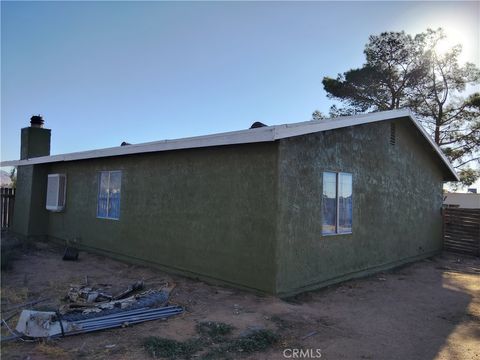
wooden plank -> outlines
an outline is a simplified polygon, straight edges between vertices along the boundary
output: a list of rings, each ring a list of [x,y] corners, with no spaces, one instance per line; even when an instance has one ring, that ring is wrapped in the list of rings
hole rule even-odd
[[[480,218],[479,216],[461,215],[463,216],[457,215],[445,215],[445,218],[449,220],[466,221],[478,221]]]
[[[480,213],[480,209],[476,208],[463,208],[455,207],[457,208],[448,207],[444,209],[446,210],[444,211],[449,212],[458,212],[463,213],[467,212]]]
[[[458,224],[464,223],[466,224],[470,224],[474,225],[479,224],[480,220],[480,218],[478,219],[457,218],[452,218],[446,217],[445,220],[447,223]]]
[[[445,243],[453,243],[464,244],[467,246],[475,247],[477,246],[477,242],[472,240],[469,241],[464,239],[450,238],[446,237],[448,238],[445,238]]]
[[[470,223],[474,225],[477,224],[479,224],[480,220],[480,218],[476,219],[472,218],[458,218],[446,217],[445,220],[448,223],[455,223],[453,224],[460,223]]]
[[[464,254],[468,255],[479,256],[478,253],[479,252],[472,252],[467,250],[452,248],[446,248],[447,251],[451,251],[452,252]]]
[[[0,188],[0,217],[1,229],[5,229],[11,226],[13,215],[14,203],[15,193],[15,189],[11,188]]]
[[[471,253],[472,254],[476,254],[478,250],[475,248],[471,248],[459,246],[453,245],[446,245],[445,248],[450,249],[456,249]]]
[[[445,224],[447,225],[456,226],[460,226],[465,227],[463,226],[475,228],[480,228],[480,224],[479,222],[471,221],[453,221],[445,220]]]
[[[477,247],[473,245],[469,246],[467,246],[463,244],[448,242],[446,242],[445,245],[447,247],[455,247],[467,249],[471,251],[476,251],[477,249]]]
[[[479,234],[480,234],[478,231],[472,232],[464,230],[458,229],[454,229],[448,228],[445,230],[445,234],[448,234],[452,236],[458,236],[460,237],[464,236],[470,238],[474,238],[472,239],[477,240],[479,238]]]
[[[477,222],[480,220],[480,216],[475,216],[465,215],[459,216],[461,215],[444,215],[445,219],[451,221],[460,221],[473,222]]]
[[[446,224],[447,228],[464,230],[471,231],[477,231],[477,233],[480,229],[480,226],[479,226],[475,224],[471,224],[467,223],[468,224],[454,223],[449,223],[447,222]]]
[[[444,248],[451,251],[473,255],[480,256],[480,209],[471,209],[445,208],[443,214],[443,220]]]
[[[464,244],[470,246],[476,246],[477,242],[476,241],[461,239],[456,238],[452,238],[446,237],[445,240],[446,243],[457,243]]]
[[[445,241],[445,245],[450,246],[455,246],[462,247],[470,249],[475,249],[478,248],[474,245],[476,244],[467,244],[460,242],[461,243],[457,242],[447,241],[446,243]]]
[[[480,214],[480,210],[478,209],[473,209],[455,208],[446,208],[444,212],[446,214],[463,214],[474,215],[478,215]]]
[[[453,233],[449,232],[445,232],[445,237],[463,239],[463,238],[471,240],[475,242],[478,242],[478,237],[474,235],[466,234]]]

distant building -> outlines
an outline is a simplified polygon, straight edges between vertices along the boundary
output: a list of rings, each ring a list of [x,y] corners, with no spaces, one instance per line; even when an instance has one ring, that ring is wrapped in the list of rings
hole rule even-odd
[[[480,209],[480,194],[470,192],[468,193],[448,193],[444,194],[444,205],[448,207],[466,208],[475,209]]]

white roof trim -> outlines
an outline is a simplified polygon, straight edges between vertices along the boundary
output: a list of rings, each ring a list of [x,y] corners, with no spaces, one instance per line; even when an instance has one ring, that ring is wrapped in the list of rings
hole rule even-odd
[[[98,158],[143,153],[216,146],[262,142],[270,142],[281,139],[312,133],[381,121],[404,117],[409,117],[440,157],[455,178],[459,180],[458,176],[450,163],[438,146],[430,137],[409,110],[401,109],[344,117],[272,126],[194,137],[170,140],[166,140],[123,146],[109,148],[33,158],[24,160],[6,161],[1,162],[0,166],[17,166]]]

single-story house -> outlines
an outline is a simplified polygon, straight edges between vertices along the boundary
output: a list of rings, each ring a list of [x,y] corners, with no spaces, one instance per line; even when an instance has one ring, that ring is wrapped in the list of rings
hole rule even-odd
[[[363,115],[256,128],[219,134],[122,146],[104,149],[50,156],[50,131],[38,124],[22,129],[21,160],[2,162],[2,166],[18,166],[17,193],[12,231],[25,237],[40,237],[59,242],[75,242],[78,247],[135,263],[148,264],[188,276],[268,293],[285,296],[389,268],[436,254],[442,249],[442,186],[445,181],[458,181],[458,177],[448,160],[408,110],[394,110]]]

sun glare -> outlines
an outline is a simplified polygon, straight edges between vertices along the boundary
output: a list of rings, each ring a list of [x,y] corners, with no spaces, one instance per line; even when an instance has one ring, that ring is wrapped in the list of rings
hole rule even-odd
[[[443,39],[437,42],[436,46],[435,47],[435,52],[438,54],[436,55],[442,56],[446,54],[452,47],[458,44],[451,41],[447,38],[448,39]]]
[[[475,39],[472,39],[472,34],[467,31],[463,31],[459,28],[455,29],[454,28],[445,26],[444,28],[446,37],[437,43],[435,49],[438,55],[443,56],[455,46],[460,44],[462,47],[462,52],[460,53],[459,60],[460,63],[471,62],[478,63],[478,45],[479,44],[475,45]]]

